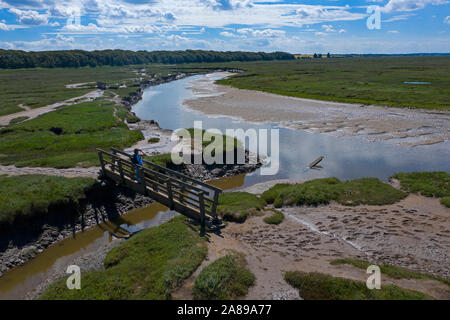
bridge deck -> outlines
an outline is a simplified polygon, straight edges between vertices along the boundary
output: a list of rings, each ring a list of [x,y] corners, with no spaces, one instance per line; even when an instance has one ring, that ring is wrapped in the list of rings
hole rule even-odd
[[[164,167],[160,166],[148,161],[144,161],[144,166],[140,166],[131,162],[131,155],[117,149],[111,148],[112,152],[107,152],[99,149],[98,153],[102,169],[102,174],[104,178],[110,179],[123,186],[150,197],[169,208],[200,222],[203,234],[207,225],[211,228],[218,227],[221,223],[217,216],[216,211],[219,195],[222,190]]]

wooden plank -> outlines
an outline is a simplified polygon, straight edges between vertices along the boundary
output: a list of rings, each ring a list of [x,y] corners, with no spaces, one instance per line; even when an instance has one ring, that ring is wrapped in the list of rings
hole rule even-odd
[[[168,198],[170,206],[170,209],[173,210],[174,208],[174,201],[173,197],[172,188],[171,180],[169,179],[168,178],[166,182],[167,184]]]
[[[199,197],[200,209],[200,221],[201,227],[200,234],[203,235],[205,234],[205,215],[204,200],[204,196],[202,192]]]
[[[222,192],[223,191],[219,188],[215,187],[203,182],[190,177],[173,170],[163,167],[151,162],[144,160],[143,159],[144,163],[146,163],[152,166],[162,170],[170,173],[180,178],[185,179],[189,181],[195,182],[197,184],[207,188],[211,190]],[[111,150],[116,151],[114,152],[130,157],[132,156],[128,154],[127,153],[122,151],[115,148],[111,148]]]
[[[118,183],[137,192],[150,196],[156,201],[164,205],[201,223],[201,233],[205,233],[206,219],[211,226],[215,217],[215,210],[217,206],[219,191],[214,191],[214,201],[205,196],[206,191],[191,184],[184,181],[185,179],[180,180],[163,173],[150,169],[139,166],[139,176],[140,180],[136,180],[136,165],[127,160],[99,149],[99,157],[105,177],[110,179]],[[106,164],[110,165],[107,168]]]
[[[324,158],[323,156],[322,156],[318,158],[308,165],[309,168],[313,168],[314,167],[321,162]]]
[[[212,205],[211,211],[211,215],[215,218],[217,218],[217,213],[216,213],[218,202],[219,196],[219,192],[216,191],[214,194],[214,199]]]

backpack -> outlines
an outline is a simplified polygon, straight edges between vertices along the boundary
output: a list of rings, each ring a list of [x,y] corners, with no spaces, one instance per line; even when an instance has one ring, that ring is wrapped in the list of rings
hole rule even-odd
[[[132,163],[137,164],[139,164],[138,157],[137,159],[137,154],[133,154],[131,157],[131,159]]]

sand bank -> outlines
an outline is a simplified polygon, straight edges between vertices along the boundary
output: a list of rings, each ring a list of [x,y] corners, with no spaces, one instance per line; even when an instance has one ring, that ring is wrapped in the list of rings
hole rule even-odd
[[[252,122],[273,122],[285,127],[323,133],[329,133],[337,135],[359,135],[370,141],[381,140],[389,140],[397,144],[412,146],[440,143],[450,139],[450,112],[446,111],[384,107],[324,101],[290,97],[250,90],[243,90],[214,84],[214,79],[231,75],[230,73],[220,72],[191,82],[191,89],[197,98],[185,100],[184,104],[188,107],[206,114],[237,117]]]

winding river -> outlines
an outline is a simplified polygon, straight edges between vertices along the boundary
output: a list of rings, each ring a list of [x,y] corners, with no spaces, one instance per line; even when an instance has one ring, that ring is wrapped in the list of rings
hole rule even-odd
[[[280,169],[276,175],[268,176],[261,175],[259,170],[250,174],[215,180],[214,185],[227,190],[243,188],[261,182],[278,179],[290,179],[303,180],[334,176],[343,180],[364,177],[377,177],[385,181],[394,173],[402,171],[424,171],[439,170],[450,171],[450,149],[447,142],[434,145],[411,148],[391,144],[382,141],[370,143],[360,137],[338,137],[321,133],[312,133],[304,131],[284,128],[280,128],[280,152],[279,165]],[[78,234],[74,237],[63,240],[45,250],[32,260],[5,273],[0,279],[0,299],[13,299],[22,298],[30,291],[50,277],[54,273],[64,270],[78,258],[101,247],[113,240],[110,231],[116,225],[125,223],[145,228],[156,226],[169,220],[175,213],[156,203],[144,208],[134,210],[114,221],[110,221]],[[194,120],[203,120],[203,129],[216,128],[225,133],[225,129],[269,129],[278,128],[278,123],[249,123],[234,118],[222,116],[210,116],[189,109],[183,106],[183,100],[197,97],[190,88],[190,81],[205,77],[218,77],[214,74],[190,77],[146,89],[142,100],[133,107],[133,111],[142,119],[157,121],[163,129],[192,128]],[[308,163],[321,155],[325,157],[322,170],[304,170]]]

